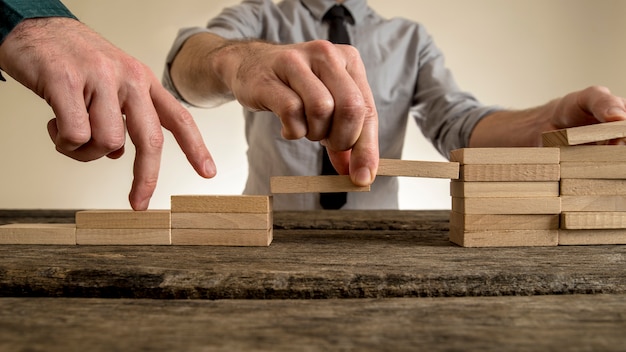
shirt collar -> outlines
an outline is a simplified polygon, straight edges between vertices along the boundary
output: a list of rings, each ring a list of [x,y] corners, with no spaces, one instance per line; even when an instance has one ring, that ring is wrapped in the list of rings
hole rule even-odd
[[[324,14],[333,6],[337,4],[336,0],[300,0],[301,2],[311,13],[318,21],[322,21]],[[342,5],[346,7],[354,19],[355,23],[361,22],[366,17],[368,6],[366,0],[344,0]]]

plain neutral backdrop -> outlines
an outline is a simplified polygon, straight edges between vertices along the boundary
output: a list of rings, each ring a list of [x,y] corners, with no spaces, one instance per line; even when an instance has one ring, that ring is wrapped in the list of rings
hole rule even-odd
[[[462,88],[475,94],[482,102],[512,108],[524,108],[542,104],[554,98],[591,85],[606,85],[617,95],[626,96],[626,47],[622,39],[626,31],[626,1],[620,0],[370,0],[369,4],[385,17],[404,17],[423,23],[446,55],[447,63]],[[82,164],[56,153],[46,131],[46,124],[53,114],[45,102],[13,80],[0,84],[0,208],[128,208],[127,195],[131,183],[134,149],[129,141],[126,155],[119,161],[104,159]],[[165,56],[179,28],[189,26],[202,26],[224,7],[236,4],[239,0],[64,0],[65,4],[83,21],[115,44],[150,66],[157,76],[161,77]],[[208,181],[197,176],[168,132],[158,187],[150,208],[168,208],[171,194],[238,194],[242,191],[247,172],[246,151],[241,110],[237,103],[230,103],[218,108],[206,110],[191,109],[218,166],[218,176]],[[449,209],[448,180],[408,179],[402,178],[400,200],[402,209]],[[412,120],[409,127],[403,159],[445,161],[422,136]]]

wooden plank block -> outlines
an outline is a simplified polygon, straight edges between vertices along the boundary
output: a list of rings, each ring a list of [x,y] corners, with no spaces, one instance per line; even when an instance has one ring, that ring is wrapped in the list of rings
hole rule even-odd
[[[562,179],[560,183],[560,195],[604,195],[608,196],[617,195],[626,195],[626,179]]]
[[[380,176],[396,176],[413,177],[436,178],[459,179],[459,162],[442,162],[422,161],[387,159],[380,159],[377,175]]]
[[[74,224],[9,224],[0,226],[0,244],[18,244],[41,245],[76,245],[76,237],[75,233],[76,229]]]
[[[626,179],[626,162],[563,162],[561,165],[561,178],[572,178],[579,179],[583,178],[590,179]]]
[[[322,193],[345,192],[366,192],[370,191],[370,186],[363,187],[354,185],[351,181],[349,176],[343,175],[335,176],[279,176],[271,177],[270,182],[271,193],[275,194],[290,193]]]
[[[568,211],[575,212],[606,211],[626,211],[626,196],[617,195],[613,196],[565,196],[561,195],[562,211],[564,212]]]
[[[272,213],[174,213],[172,216],[172,229],[186,228],[207,229],[262,229],[266,230],[272,228]]]
[[[450,161],[460,162],[462,164],[481,164],[485,165],[490,164],[558,164],[560,161],[560,152],[559,148],[546,148],[524,147],[518,148],[466,148],[454,150],[450,153]]]
[[[272,200],[271,196],[257,195],[173,195],[171,198],[171,213],[262,213],[267,213],[272,211]]]
[[[626,229],[626,212],[563,212],[561,215],[561,228],[566,229]]]
[[[572,162],[626,162],[626,147],[619,145],[583,145],[579,146],[560,147],[561,161]]]
[[[83,229],[76,229],[76,244],[81,245],[171,245],[171,229],[165,229]]]
[[[561,211],[561,199],[558,197],[541,197],[519,198],[460,198],[452,197],[452,211],[467,214],[559,214]]]
[[[490,230],[554,230],[559,229],[559,222],[560,218],[559,214],[548,214],[544,215],[530,214],[511,215],[495,214],[463,214],[452,211],[450,217],[450,226],[466,231],[472,232]]]
[[[622,245],[626,244],[626,230],[622,229],[605,229],[583,230],[569,230],[561,229],[559,232],[559,245]]]
[[[158,228],[163,229],[170,229],[170,210],[148,210],[144,211],[122,210],[88,210],[76,212],[75,220],[76,222],[76,228],[111,229],[154,229]]]
[[[489,231],[467,232],[457,228],[451,228],[449,238],[451,242],[464,247],[524,247],[547,246],[556,246],[558,243],[559,230],[501,230]]]
[[[241,229],[226,230],[204,229],[172,229],[172,245],[191,245],[214,246],[269,246],[273,238],[273,229],[265,230]]]
[[[546,132],[542,134],[543,145],[548,147],[561,146],[568,146],[599,142],[626,137],[626,121],[613,121],[615,122],[610,122],[570,128]]]
[[[541,182],[477,182],[451,181],[450,186],[450,195],[454,197],[488,197],[492,198],[503,197],[559,197],[559,182],[555,181]]]
[[[503,182],[526,181],[560,181],[560,169],[559,164],[521,164],[519,165],[507,164],[487,165],[477,164],[460,165],[460,179],[467,182],[490,182],[499,181]]]

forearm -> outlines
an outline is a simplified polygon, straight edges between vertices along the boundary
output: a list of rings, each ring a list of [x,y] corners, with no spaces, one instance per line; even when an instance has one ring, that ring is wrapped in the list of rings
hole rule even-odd
[[[543,132],[555,129],[551,122],[552,118],[556,113],[559,101],[558,99],[538,107],[525,110],[505,110],[492,113],[481,120],[475,127],[471,135],[469,143],[469,147],[530,147],[541,146],[541,135]]]

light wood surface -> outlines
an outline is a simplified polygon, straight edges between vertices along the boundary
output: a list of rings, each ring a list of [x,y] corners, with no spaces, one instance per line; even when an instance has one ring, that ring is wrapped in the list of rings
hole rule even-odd
[[[225,195],[173,195],[171,198],[171,212],[176,213],[180,212],[187,213],[229,213],[267,213],[272,211],[272,200],[271,196],[236,195],[237,196]]]
[[[421,161],[386,159],[379,159],[379,165],[377,175],[380,176],[394,176],[413,177],[436,178],[459,179],[459,163],[455,162],[443,162]]]
[[[453,197],[499,198],[522,197],[559,197],[559,182],[554,181],[548,182],[477,182],[451,181],[450,186],[450,195]]]
[[[558,197],[530,197],[508,198],[460,198],[452,197],[452,209],[458,213],[473,214],[559,214],[561,211],[561,199]]]
[[[560,171],[559,164],[497,164],[491,165],[465,164],[460,167],[460,179],[467,182],[475,181],[479,182],[490,181],[560,181]]]
[[[370,186],[357,186],[353,184],[349,176],[341,175],[333,176],[275,176],[270,178],[270,185],[271,193],[276,194],[299,193],[323,193],[346,192],[370,192]]]
[[[558,164],[560,160],[560,150],[557,148],[528,148],[521,147],[517,148],[468,148],[453,150],[450,154],[450,160],[458,162],[462,164]]]
[[[122,210],[86,210],[76,212],[76,227],[79,229],[83,228],[88,229],[166,229],[170,228],[170,210],[150,210],[144,211]]]
[[[576,127],[542,133],[543,145],[546,146],[568,146],[599,142],[626,137],[626,121],[615,121],[613,122],[609,122]]]

